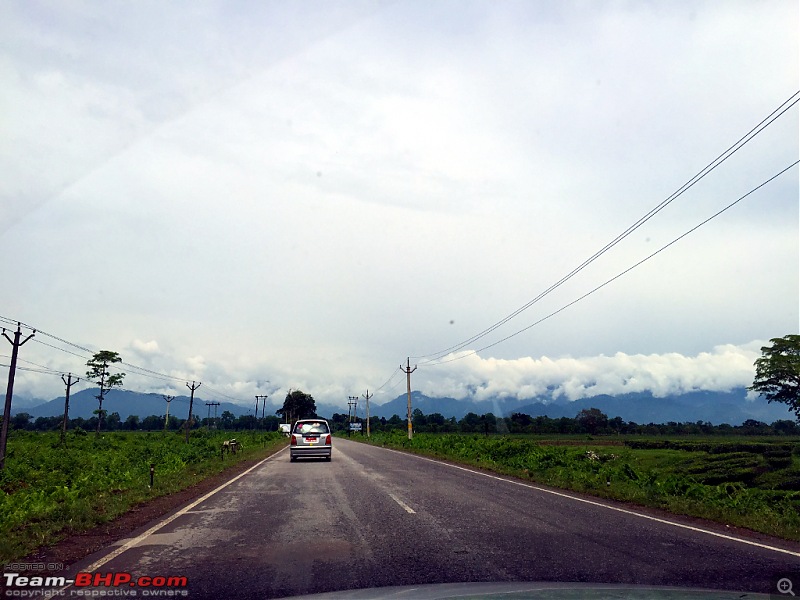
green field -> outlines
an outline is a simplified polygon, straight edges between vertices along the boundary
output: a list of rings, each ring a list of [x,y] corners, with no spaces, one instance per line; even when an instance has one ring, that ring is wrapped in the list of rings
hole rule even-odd
[[[286,438],[276,432],[224,432],[192,431],[190,442],[186,445],[183,433],[109,432],[100,437],[77,430],[69,433],[64,446],[60,444],[59,433],[13,431],[8,442],[5,470],[0,471],[0,561],[9,561],[25,556],[43,544],[50,544],[65,536],[111,520],[146,500],[183,489],[242,460],[260,457],[286,443]],[[236,455],[228,454],[222,459],[221,443],[234,437],[244,445]],[[150,464],[154,464],[154,486],[150,488]]]
[[[416,434],[410,442],[403,431],[373,434],[370,443],[446,459],[552,486],[662,509],[675,513],[700,517],[792,540],[800,540],[800,439],[779,436],[765,438],[697,436],[674,438],[607,436],[594,439],[587,436],[490,436],[459,434]],[[353,436],[353,440],[366,441],[362,436]]]

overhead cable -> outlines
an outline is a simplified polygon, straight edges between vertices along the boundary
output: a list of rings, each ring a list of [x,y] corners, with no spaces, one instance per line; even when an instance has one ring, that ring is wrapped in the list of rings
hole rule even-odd
[[[799,89],[754,127],[669,196],[640,218],[624,231],[563,277],[531,300],[502,319],[479,333],[459,343],[440,351],[413,357],[417,359],[424,359],[419,364],[424,364],[436,361],[447,355],[464,348],[494,331],[526,310],[572,278],[631,234],[714,170],[759,134],[792,107],[800,101],[800,91]]]
[[[537,321],[503,338],[476,350],[472,350],[438,362],[428,361],[421,366],[436,366],[462,359],[498,345],[538,325],[588,297],[651,259],[728,210],[781,175],[798,165],[800,160],[794,162],[731,203],[649,255],[588,292]]]

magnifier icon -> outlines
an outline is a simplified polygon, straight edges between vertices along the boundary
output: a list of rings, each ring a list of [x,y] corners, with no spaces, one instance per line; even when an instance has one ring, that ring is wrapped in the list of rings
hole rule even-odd
[[[787,578],[780,578],[777,583],[777,588],[780,594],[786,594],[790,595],[794,597],[796,595],[793,591],[793,584],[791,580]]]

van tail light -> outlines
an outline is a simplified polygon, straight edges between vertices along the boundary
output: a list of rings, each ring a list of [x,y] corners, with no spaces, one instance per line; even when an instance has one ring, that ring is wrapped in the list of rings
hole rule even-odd
[[[326,437],[325,441],[325,445],[331,445],[331,436],[329,433]]]
[[[293,434],[292,433],[290,445],[295,446],[297,445],[297,440],[295,435]]]

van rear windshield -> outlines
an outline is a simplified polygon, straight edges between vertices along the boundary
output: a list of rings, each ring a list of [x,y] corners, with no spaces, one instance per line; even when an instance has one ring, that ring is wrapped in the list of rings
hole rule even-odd
[[[310,433],[328,433],[329,431],[328,426],[326,422],[305,422],[303,423],[297,423],[294,432],[303,434]]]

